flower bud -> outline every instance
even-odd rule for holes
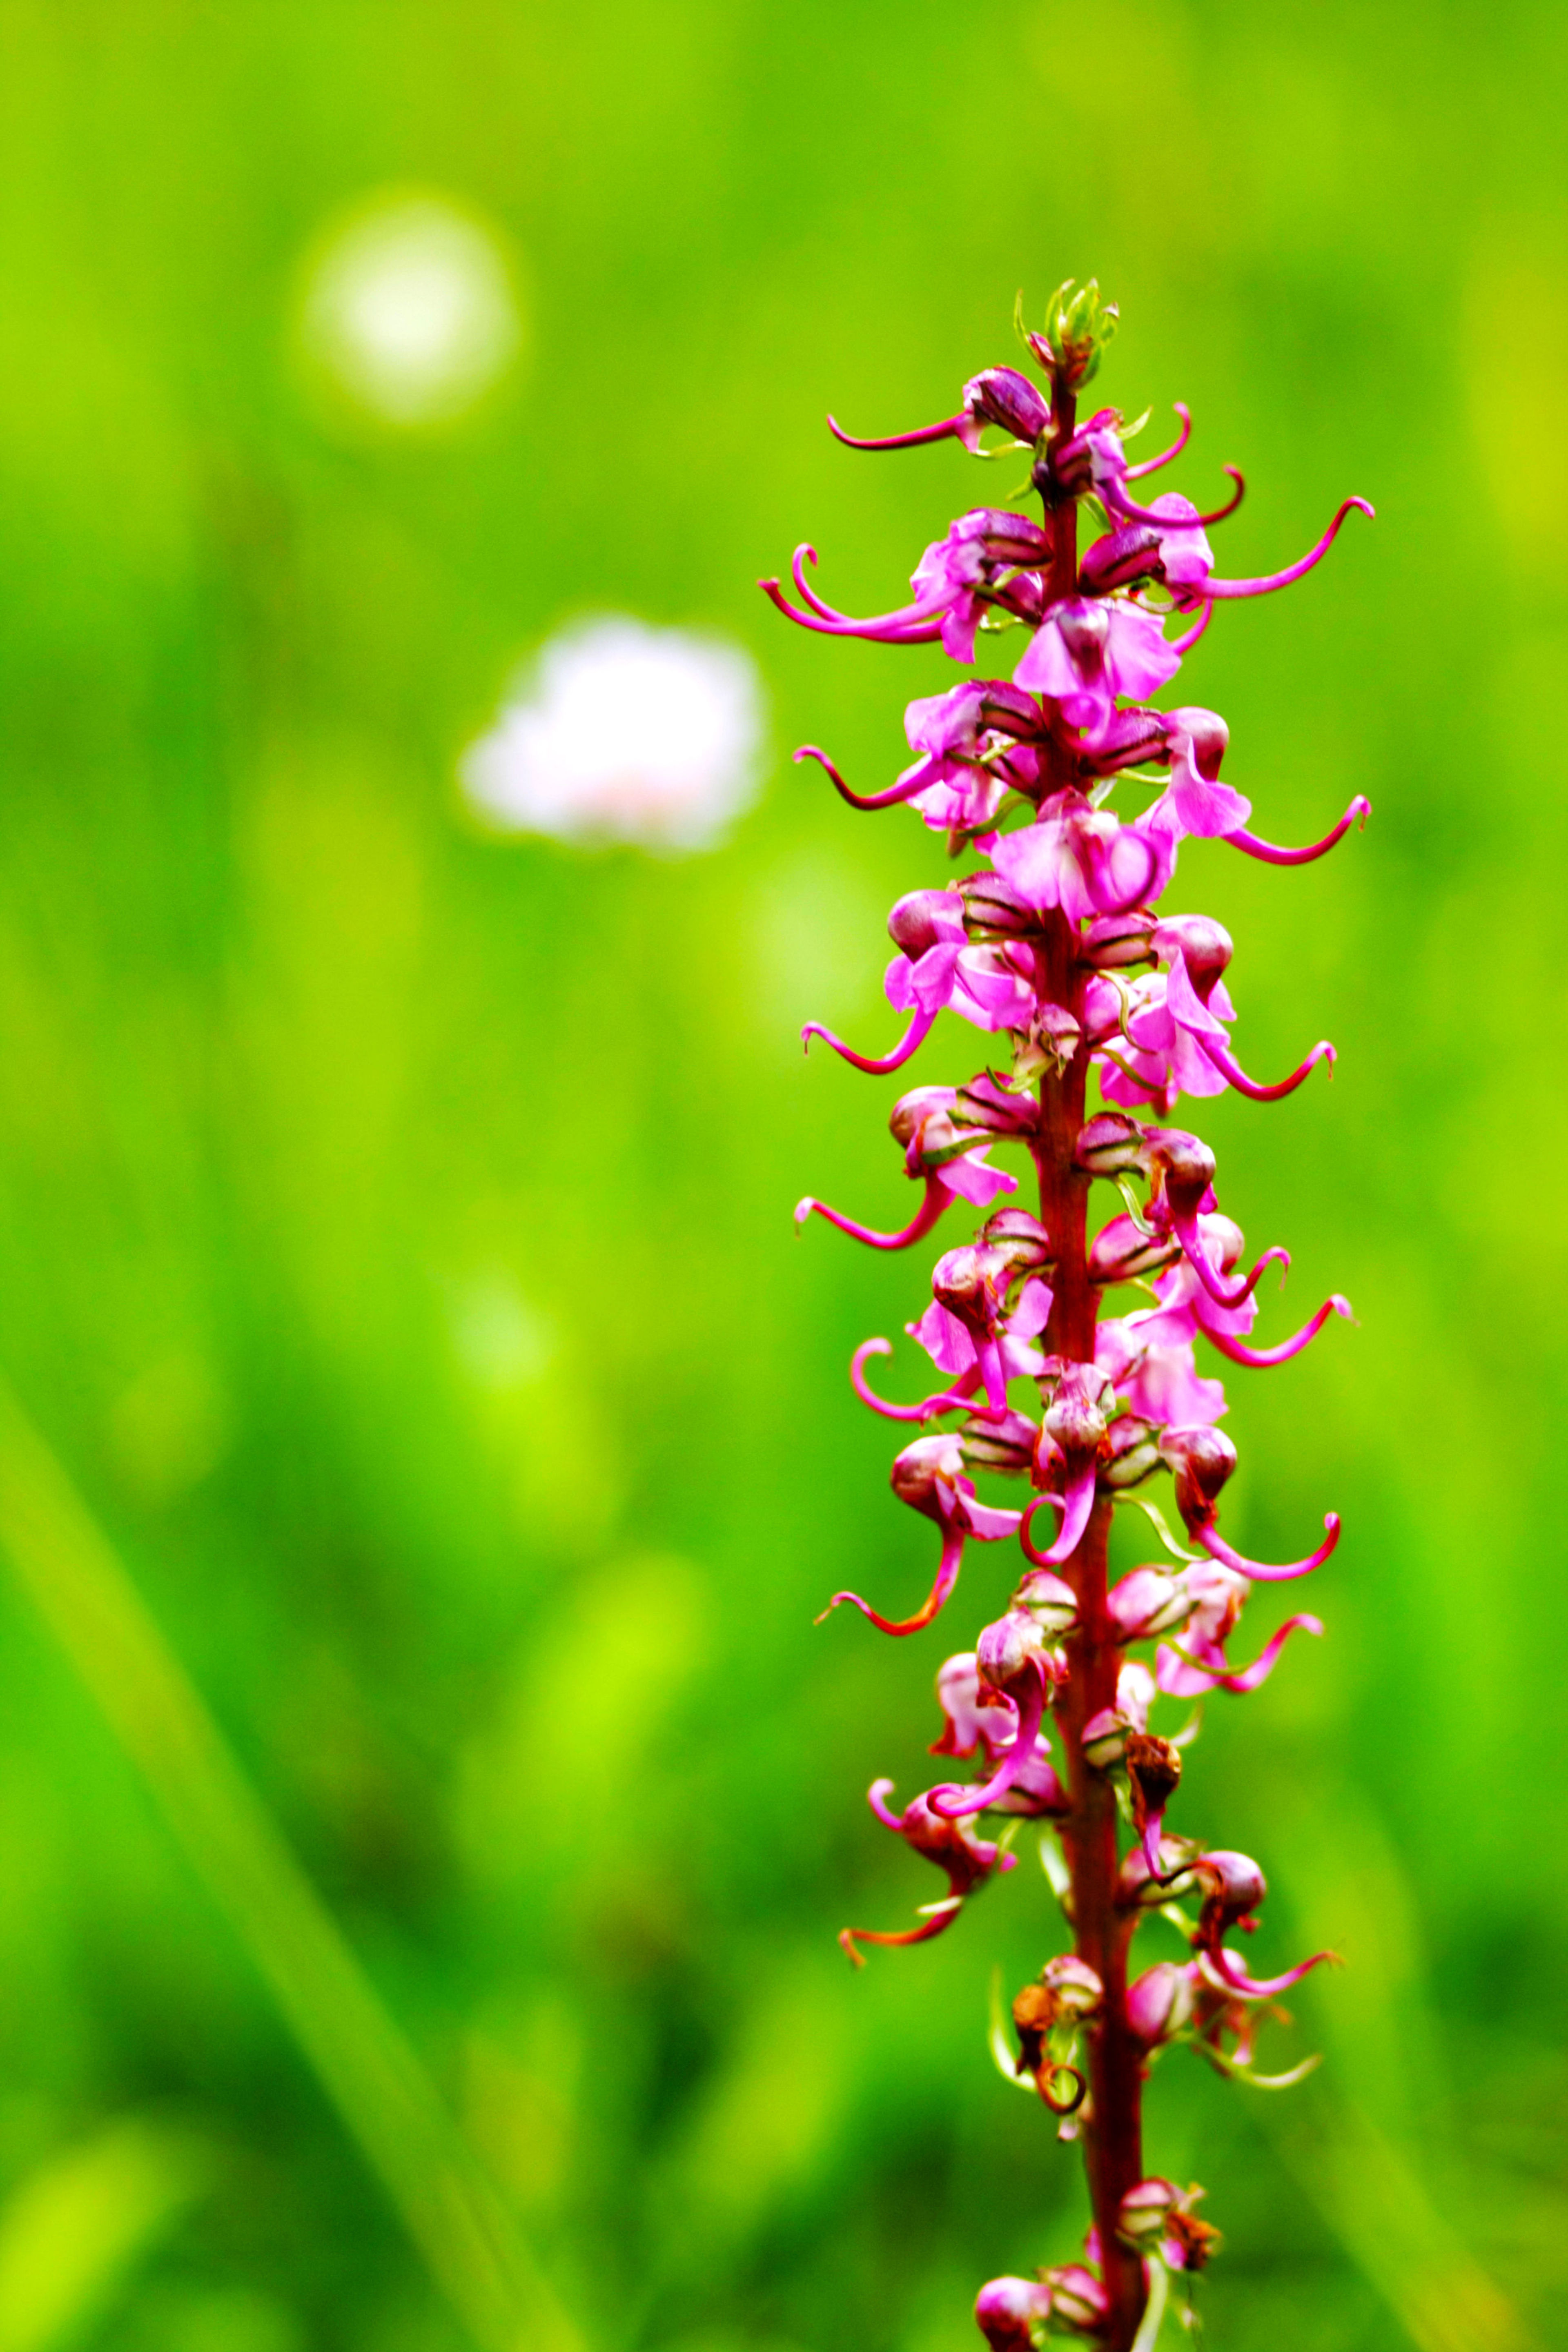
[[[1054,1680],[1055,1664],[1035,1618],[1023,1609],[1010,1609],[1005,1617],[984,1628],[979,1637],[976,1651],[977,1675],[983,1692],[987,1690],[1017,1698],[1037,1674],[1045,1679],[1047,1688]]]
[[[1031,1467],[1037,1438],[1037,1426],[1024,1415],[1009,1412],[1004,1420],[993,1422],[971,1420],[961,1433],[961,1447],[965,1466],[970,1469],[986,1469],[1005,1475],[1026,1475]]]
[[[1054,2323],[1073,2331],[1094,2333],[1103,2327],[1109,2310],[1109,2299],[1101,2282],[1086,2266],[1076,2264],[1053,2268],[1043,2273],[1051,2295],[1050,2310]]]
[[[1138,524],[1109,533],[1091,543],[1079,563],[1079,586],[1088,593],[1100,593],[1160,576],[1162,570],[1162,532],[1156,525]]]
[[[1219,922],[1200,915],[1167,917],[1153,933],[1151,944],[1160,962],[1168,967],[1179,956],[1184,962],[1195,993],[1206,1005],[1215,985],[1232,960],[1234,946],[1230,935]]]
[[[889,935],[910,960],[916,960],[947,935],[942,926],[962,919],[962,904],[954,891],[948,889],[919,889],[901,896],[889,912],[888,926]]]
[[[1050,408],[1035,385],[1018,371],[1002,366],[984,370],[963,386],[963,405],[967,415],[981,424],[994,424],[1031,446],[1050,427]]]
[[[1209,1147],[1196,1137],[1180,1129],[1153,1128],[1147,1130],[1151,1151],[1151,1164],[1163,1183],[1173,1208],[1178,1214],[1195,1213],[1212,1185],[1215,1172],[1215,1156]]]
[[[1013,939],[1037,936],[1040,929],[1040,914],[1019,897],[1000,876],[990,872],[965,878],[955,886],[963,905],[964,920],[972,937]]]
[[[1097,1770],[1109,1771],[1122,1761],[1131,1729],[1117,1707],[1100,1709],[1085,1723],[1080,1737],[1080,1746],[1086,1760]]]
[[[988,1255],[1005,1263],[1009,1283],[1022,1272],[1049,1273],[1055,1266],[1055,1255],[1047,1231],[1037,1218],[1021,1209],[1009,1206],[994,1213],[981,1228],[980,1238]]]
[[[1174,1234],[1142,1232],[1124,1214],[1110,1221],[1095,1238],[1089,1250],[1089,1267],[1091,1280],[1101,1286],[1114,1285],[1163,1270],[1182,1255],[1180,1243]]]
[[[955,1102],[955,1090],[948,1087],[926,1086],[911,1089],[896,1101],[889,1119],[889,1128],[896,1141],[906,1148],[911,1143],[923,1122],[938,1112],[951,1112]]]
[[[1197,707],[1183,707],[1163,713],[1168,739],[1185,739],[1191,749],[1192,762],[1200,776],[1211,782],[1218,779],[1222,761],[1229,740],[1229,728],[1217,713]]]
[[[900,1499],[930,1517],[941,1518],[944,1488],[950,1504],[963,1469],[962,1444],[955,1433],[939,1433],[913,1441],[896,1456],[890,1471],[890,1486]]]
[[[1110,1177],[1123,1173],[1147,1173],[1151,1151],[1143,1129],[1134,1119],[1121,1112],[1102,1112],[1090,1118],[1079,1132],[1074,1153],[1076,1166],[1093,1176]]]
[[[1267,1882],[1258,1865],[1249,1857],[1233,1851],[1220,1850],[1205,1853],[1195,1866],[1195,1874],[1206,1895],[1199,1927],[1215,1939],[1255,1912],[1267,1895]]]
[[[1083,2023],[1098,2014],[1103,2000],[1103,1988],[1098,1974],[1089,1964],[1071,1954],[1054,1957],[1042,1970],[1040,1987],[1049,1993],[1056,2005],[1055,2022]]]
[[[1194,1872],[1202,1855],[1197,1842],[1167,1834],[1160,1838],[1160,1873],[1152,1874],[1141,1842],[1131,1846],[1124,1856],[1118,1874],[1116,1899],[1118,1907],[1156,1909],[1192,1887]]]
[[[1152,2248],[1164,2233],[1167,2219],[1183,2196],[1176,2185],[1157,2176],[1140,2182],[1125,2193],[1118,2209],[1116,2227],[1119,2238],[1144,2251]]]
[[[956,1126],[948,1111],[939,1108],[927,1113],[909,1140],[918,1167],[929,1171],[944,1165],[972,1150],[986,1139],[983,1131]]]
[[[985,1336],[994,1328],[1000,1307],[998,1276],[1003,1270],[990,1251],[972,1245],[963,1245],[944,1254],[933,1267],[931,1280],[933,1295],[938,1302],[973,1331]]]
[[[1089,1381],[1063,1379],[1044,1415],[1044,1431],[1066,1456],[1097,1453],[1107,1431],[1107,1419],[1100,1396],[1092,1392]],[[1090,1366],[1084,1368],[1097,1386],[1101,1378]]]
[[[1026,333],[1026,340],[1039,363],[1068,391],[1077,392],[1091,381],[1099,367],[1100,357],[1119,325],[1119,306],[1101,298],[1097,280],[1092,278],[1079,288],[1070,278],[1058,288],[1047,305],[1043,333]]]
[[[1209,1424],[1165,1429],[1160,1440],[1160,1452],[1174,1472],[1176,1502],[1189,1532],[1210,1527],[1215,1517],[1216,1498],[1237,1465],[1236,1446],[1224,1432]]]
[[[1158,1962],[1132,1982],[1128,1990],[1126,2013],[1129,2028],[1135,2040],[1146,2050],[1156,2047],[1184,2030],[1193,2017],[1195,1994],[1195,1963]]]
[[[981,2289],[975,2304],[975,2322],[994,2352],[1035,2352],[1044,2338],[1052,2306],[1051,2288],[1042,2281],[1030,2281],[1013,2276],[1004,2276],[990,2282]]]
[[[1123,913],[1100,917],[1089,922],[1078,949],[1080,961],[1097,970],[1125,969],[1151,960],[1152,941],[1157,918],[1146,908],[1134,908]]]
[[[1178,1786],[1182,1776],[1182,1755],[1172,1740],[1142,1731],[1133,1731],[1127,1739],[1124,1758],[1132,1798],[1134,1822],[1141,1833],[1151,1819],[1161,1814]]]
[[[1028,1085],[1044,1074],[1059,1076],[1071,1061],[1082,1040],[1082,1029],[1076,1018],[1057,1003],[1037,1002],[1026,1031],[1013,1031],[1014,1052],[1009,1085]]]
[[[1125,1412],[1110,1422],[1097,1475],[1100,1486],[1112,1492],[1124,1492],[1137,1486],[1163,1465],[1159,1444],[1160,1431],[1155,1424]]]
[[[1035,1102],[1005,1090],[984,1072],[957,1089],[952,1097],[952,1115],[957,1121],[997,1136],[1016,1138],[1033,1135],[1037,1129],[1038,1107]]]
[[[1119,1642],[1124,1643],[1151,1638],[1175,1630],[1188,1620],[1195,1603],[1180,1577],[1154,1565],[1135,1569],[1121,1580],[1109,1594],[1109,1612]]]
[[[1079,1601],[1069,1584],[1048,1569],[1036,1569],[1024,1579],[1014,1599],[1014,1607],[1028,1611],[1047,1639],[1055,1639],[1071,1631],[1078,1622]]]

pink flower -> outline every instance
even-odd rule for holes
[[[1118,697],[1142,701],[1169,681],[1180,667],[1180,656],[1164,641],[1159,617],[1124,600],[1077,598],[1054,605],[1031,639],[1015,671],[1016,683],[1057,703],[1068,726],[1093,740],[1108,726]]]
[[[962,516],[952,525],[945,538],[927,548],[910,580],[920,607],[940,615],[940,635],[945,650],[959,662],[973,660],[975,633],[988,605],[995,604],[1021,617],[1036,617],[1044,595],[1037,568],[1050,562],[1054,543],[1045,530],[1022,516],[981,508]]]
[[[1016,1867],[1016,1857],[1002,1853],[996,1844],[975,1838],[964,1821],[945,1819],[932,1811],[927,1796],[915,1797],[901,1816],[890,1812],[887,1801],[895,1786],[889,1779],[873,1782],[867,1800],[878,1819],[905,1841],[912,1852],[935,1864],[947,1875],[949,1893],[940,1904],[925,1906],[923,1924],[900,1933],[846,1927],[837,1940],[857,1967],[865,1965],[857,1945],[863,1942],[886,1947],[904,1947],[930,1940],[950,1927],[970,1895],[996,1873]]]
[[[990,855],[995,870],[1026,904],[1040,911],[1058,908],[1073,922],[1131,908],[1162,887],[1170,853],[1166,843],[1120,822],[1107,811],[1095,809],[1084,795],[1069,789],[1043,802],[1036,823],[995,837]]]
[[[938,1261],[932,1274],[933,1301],[917,1323],[907,1327],[951,1381],[983,1383],[990,1407],[1005,1411],[1007,1380],[1041,1370],[1045,1358],[1027,1343],[1045,1329],[1053,1298],[1048,1286],[1037,1276],[1026,1279],[1012,1309],[1005,1304],[1013,1264],[998,1251],[971,1245],[950,1251]]]
[[[991,2281],[981,2289],[975,2304],[975,2322],[993,2352],[1034,2352],[1052,2313],[1052,2289],[1041,2281],[1005,2276]]]
[[[896,788],[936,831],[981,832],[994,820],[1010,789],[1029,793],[1038,782],[1039,753],[1033,741],[1043,734],[1044,719],[1037,701],[1005,683],[970,681],[935,697],[917,698],[907,707],[905,723],[910,744],[921,756],[900,774]]]

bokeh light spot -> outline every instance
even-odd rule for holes
[[[523,325],[515,278],[498,232],[447,197],[396,191],[375,197],[328,229],[308,265],[300,324],[307,356],[340,395],[383,423],[407,429],[440,425],[468,413],[514,368],[522,349]]]

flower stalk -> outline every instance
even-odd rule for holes
[[[975,2318],[994,2352],[1028,2352],[1054,2334],[1150,2352],[1168,2305],[1184,2310],[1218,2234],[1193,2210],[1203,2192],[1145,2172],[1141,2098],[1151,2065],[1178,2043],[1259,2088],[1300,2079],[1256,2072],[1257,2029],[1323,1953],[1270,1978],[1249,1974],[1226,1936],[1254,1927],[1267,1885],[1254,1861],[1167,1827],[1196,1719],[1152,1728],[1154,1708],[1259,1687],[1295,1632],[1322,1633],[1316,1616],[1295,1615],[1245,1664],[1226,1653],[1254,1582],[1310,1575],[1332,1555],[1340,1523],[1303,1559],[1278,1566],[1246,1559],[1218,1531],[1221,1493],[1236,1465],[1221,1380],[1198,1369],[1197,1343],[1251,1370],[1285,1366],[1350,1306],[1336,1294],[1292,1334],[1254,1343],[1259,1276],[1289,1255],[1270,1247],[1247,1271],[1244,1235],[1219,1205],[1213,1152],[1171,1120],[1182,1100],[1226,1091],[1275,1104],[1334,1053],[1321,1041],[1284,1080],[1256,1081],[1231,1047],[1230,937],[1208,917],[1160,913],[1185,838],[1215,838],[1276,866],[1322,856],[1369,808],[1359,797],[1320,842],[1281,848],[1250,830],[1251,802],[1220,777],[1229,730],[1213,711],[1152,705],[1196,648],[1215,606],[1289,586],[1324,558],[1354,499],[1304,558],[1261,578],[1217,579],[1206,529],[1236,507],[1244,485],[1210,515],[1178,493],[1128,490],[1184,453],[1191,419],[1168,450],[1131,467],[1120,412],[1079,410],[1117,320],[1094,285],[1058,289],[1040,331],[1020,331],[1041,383],[1005,366],[972,378],[956,413],[934,425],[870,440],[832,429],[853,448],[891,450],[951,439],[980,457],[987,431],[1026,451],[1040,516],[973,509],[920,559],[910,603],[857,620],[825,601],[797,551],[793,599],[774,579],[761,585],[804,628],[888,643],[933,644],[974,667],[1002,632],[1019,632],[1012,678],[976,676],[906,710],[913,762],[891,785],[857,793],[817,746],[802,749],[857,810],[909,805],[965,866],[952,884],[910,891],[893,908],[887,998],[905,1026],[892,1050],[864,1055],[813,1023],[805,1032],[874,1075],[900,1069],[953,1013],[992,1041],[986,1066],[959,1083],[914,1087],[889,1121],[920,1202],[885,1233],[808,1195],[795,1213],[883,1252],[912,1249],[962,1202],[984,1221],[935,1260],[931,1305],[907,1328],[938,1374],[915,1401],[897,1402],[865,1370],[889,1342],[869,1339],[855,1352],[850,1381],[865,1407],[916,1429],[893,1462],[893,1493],[938,1529],[931,1591],[913,1614],[894,1618],[858,1593],[837,1593],[886,1634],[917,1637],[951,1606],[969,1543],[1017,1544],[1023,1574],[1007,1612],[939,1668],[940,1758],[971,1767],[895,1809],[888,1780],[869,1791],[876,1818],[947,1880],[908,1929],[845,1928],[844,1948],[924,1943],[951,1929],[984,1886],[1014,1868],[1006,1822],[1033,1820],[1073,1939],[1013,2001],[1016,2076],[1083,2152],[1091,2216],[1084,2260],[984,2286]],[[1170,1557],[1110,1580],[1111,1525],[1125,1504],[1146,1510]],[[1157,1919],[1183,1943],[1134,1975],[1134,1937]],[[1016,1507],[982,1499],[976,1475],[1022,1486]],[[1169,1475],[1184,1543],[1147,1488]],[[995,1157],[1011,1150],[1033,1167],[1029,1196]],[[1080,551],[1079,510],[1106,527]]]

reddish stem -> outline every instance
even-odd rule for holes
[[[1113,1782],[1087,1764],[1080,1747],[1083,1725],[1115,1702],[1121,1656],[1108,1608],[1108,1547],[1111,1507],[1104,1497],[1096,1501],[1079,1544],[1060,1570],[1079,1598],[1079,1628],[1068,1643],[1069,1679],[1056,1709],[1066,1754],[1072,1811],[1062,1826],[1063,1849],[1071,1878],[1076,1952],[1099,1976],[1105,1995],[1100,2020],[1089,2036],[1089,2103],[1083,2135],[1089,2185],[1110,2305],[1104,2352],[1128,2352],[1146,2300],[1142,2264],[1117,2238],[1115,2221],[1121,2200],[1142,2177],[1141,2111],[1143,2061],[1129,2028],[1126,2010],[1128,1923],[1115,1904],[1121,1850]],[[1088,1179],[1073,1164],[1074,1145],[1083,1124],[1087,1056],[1079,1054],[1062,1075],[1042,1079],[1039,1130],[1034,1149],[1039,1178],[1041,1215],[1057,1250],[1053,1310],[1044,1343],[1050,1351],[1081,1363],[1093,1361],[1098,1297],[1089,1276],[1087,1234]],[[1075,961],[1072,932],[1061,916],[1049,917],[1039,990],[1081,1018],[1084,972]]]
[[[1089,2035],[1089,2098],[1082,2133],[1088,2180],[1110,2306],[1102,2352],[1129,2352],[1145,2305],[1142,2261],[1118,2240],[1115,2220],[1121,2199],[1142,2177],[1141,2107],[1143,2063],[1129,2028],[1126,2000],[1129,1925],[1115,1905],[1121,1843],[1113,1783],[1087,1764],[1080,1747],[1084,1723],[1114,1703],[1121,1659],[1108,1606],[1109,1499],[1097,1499],[1079,1545],[1060,1570],[1079,1599],[1078,1628],[1067,1643],[1070,1676],[1055,1709],[1066,1753],[1072,1809],[1060,1829],[1070,1877],[1076,1952],[1099,1976],[1105,1994],[1100,2018]],[[1042,1077],[1038,1129],[1031,1148],[1038,1173],[1041,1219],[1051,1237],[1056,1259],[1052,1311],[1043,1339],[1047,1351],[1081,1364],[1093,1362],[1099,1299],[1087,1262],[1089,1178],[1075,1166],[1075,1148],[1084,1123],[1088,1055],[1079,1052],[1061,1073]],[[1037,952],[1037,993],[1083,1021],[1087,971],[1077,959],[1075,929],[1058,912],[1044,918],[1045,939]],[[1050,511],[1056,546],[1047,591],[1051,601],[1077,591],[1076,502],[1068,499]],[[1053,441],[1065,440],[1073,431],[1075,403],[1058,388],[1054,400]]]

